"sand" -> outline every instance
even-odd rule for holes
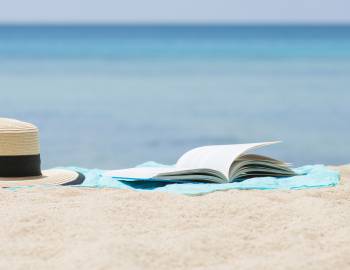
[[[0,190],[0,241],[0,269],[198,269],[350,269],[350,165],[338,167],[342,173],[341,185],[333,188],[315,189],[296,191],[234,191],[218,192],[203,196],[195,197],[154,192],[146,193],[108,189],[95,189],[64,187],[52,189],[35,188],[16,191]]]

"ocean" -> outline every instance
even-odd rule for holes
[[[43,167],[78,166],[92,168],[113,169],[132,166],[150,160],[166,163],[175,163],[178,157],[187,150],[202,145],[239,143],[282,140],[282,144],[274,146],[260,152],[292,163],[296,166],[307,164],[341,164],[350,162],[350,26],[256,25],[87,25],[83,26],[3,25],[0,29],[0,117],[16,118],[34,123],[40,128]]]

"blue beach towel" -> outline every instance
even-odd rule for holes
[[[64,169],[75,170],[85,175],[85,181],[79,186],[92,187],[104,187],[140,191],[158,191],[189,195],[201,195],[217,191],[222,191],[234,189],[240,189],[247,190],[251,189],[260,190],[285,189],[303,189],[312,188],[331,187],[339,184],[340,174],[328,168],[323,165],[308,165],[294,169],[298,176],[275,178],[277,177],[261,177],[251,178],[244,181],[224,184],[204,183],[193,182],[187,183],[171,183],[159,182],[151,180],[137,181],[123,181],[103,175],[104,171],[97,169],[87,169],[75,167],[69,167]],[[139,167],[153,167],[168,166],[153,162],[142,163]]]

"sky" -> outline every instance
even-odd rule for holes
[[[0,22],[5,23],[254,23],[258,22],[265,23],[350,23],[350,0],[0,0]]]

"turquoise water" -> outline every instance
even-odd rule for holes
[[[259,26],[91,26],[29,26],[0,26],[0,116],[17,118],[36,123],[41,129],[42,152],[44,167],[69,166],[116,168],[135,165],[147,160],[154,160],[164,163],[173,163],[181,153],[198,145],[252,142],[281,139],[285,144],[273,147],[263,152],[299,165],[310,163],[333,163],[338,164],[350,162],[350,126],[350,26]]]

